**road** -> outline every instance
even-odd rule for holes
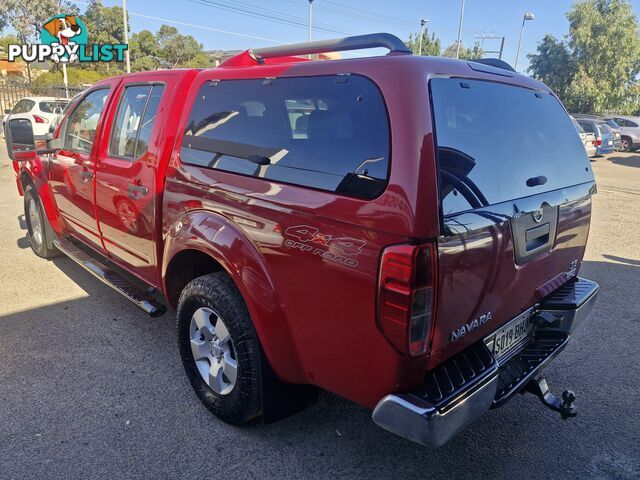
[[[22,200],[16,192],[12,169],[3,150],[0,159],[0,378],[0,479],[226,478],[430,478],[640,478],[640,316],[637,309],[640,296],[640,155],[617,154],[592,164],[600,186],[595,201],[590,242],[581,274],[600,283],[602,291],[593,313],[545,374],[556,393],[569,386],[577,392],[579,417],[564,422],[531,395],[519,395],[502,408],[490,412],[477,423],[440,450],[428,450],[377,428],[371,421],[369,411],[328,393],[322,394],[319,403],[300,414],[276,424],[234,427],[221,423],[200,404],[184,376],[176,346],[173,313],[153,320],[64,257],[47,262],[32,254],[25,236]]]

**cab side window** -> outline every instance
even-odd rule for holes
[[[92,147],[99,119],[104,107],[109,93],[109,89],[101,89],[92,92],[85,96],[69,116],[66,126],[64,140],[64,149],[86,152],[90,152]]]
[[[164,85],[136,85],[125,88],[123,92],[111,135],[109,146],[109,155],[130,160],[136,160],[147,151],[153,126],[164,89]]]

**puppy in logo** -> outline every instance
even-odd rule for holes
[[[82,28],[78,24],[75,16],[64,16],[66,17],[54,18],[42,26],[44,29],[59,40],[59,44],[64,46],[69,45],[74,45],[75,43],[72,38],[82,33]],[[52,56],[52,60],[56,61],[69,61],[71,62],[77,59],[77,55],[73,54],[68,59],[65,57]]]

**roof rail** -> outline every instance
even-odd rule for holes
[[[517,73],[515,69],[511,65],[504,61],[500,59],[492,58],[483,58],[481,59],[468,60],[470,61],[498,68],[512,72]]]
[[[411,50],[397,37],[388,33],[376,33],[335,39],[278,46],[255,49],[249,51],[257,60],[277,57],[307,55],[332,52],[355,50],[373,48],[379,47],[386,48],[392,53],[399,53],[410,54]]]

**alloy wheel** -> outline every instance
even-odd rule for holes
[[[232,391],[236,383],[238,375],[238,365],[234,346],[227,327],[221,317],[211,309],[206,307],[201,307],[193,313],[190,324],[190,344],[193,357],[200,375],[207,385],[215,392],[221,395],[227,395]]]
[[[33,198],[29,199],[28,207],[29,223],[31,232],[31,236],[33,240],[37,245],[41,245],[43,241],[42,223],[40,217],[40,211],[36,202]]]

